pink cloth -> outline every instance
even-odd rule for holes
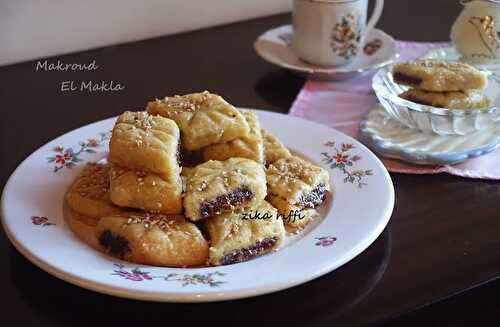
[[[290,110],[290,115],[301,117],[330,126],[351,136],[357,138],[359,129],[359,123],[378,101],[371,88],[371,80],[373,73],[354,79],[338,82],[331,82],[308,80],[298,95]],[[446,172],[455,175],[473,178],[500,179],[500,149],[489,154],[455,165],[433,166],[421,166],[413,165],[397,160],[385,158],[381,159],[389,171],[398,173],[431,174]],[[407,60],[419,57],[432,48],[448,46],[448,43],[398,42],[400,53],[400,60]]]

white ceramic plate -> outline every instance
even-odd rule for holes
[[[465,135],[451,135],[443,136],[433,133],[424,133],[417,129],[408,128],[389,116],[387,112],[379,105],[370,111],[365,119],[360,123],[360,131],[368,146],[381,156],[402,160],[410,163],[424,165],[437,165],[454,164],[490,153],[500,146],[500,128],[498,124],[490,128]]]
[[[281,67],[303,75],[311,75],[315,78],[327,80],[340,80],[352,78],[365,72],[379,68],[394,62],[399,56],[397,43],[393,38],[384,32],[378,29],[371,30],[366,38],[366,42],[360,53],[354,61],[345,66],[339,67],[321,67],[310,64],[299,59],[294,53],[291,47],[293,35],[293,29],[292,25],[286,25],[272,29],[259,36],[254,44],[254,49],[264,60]]]
[[[281,250],[247,262],[228,266],[199,268],[168,268],[139,265],[119,260],[96,251],[77,239],[63,222],[63,195],[86,161],[98,161],[106,156],[109,133],[116,118],[93,123],[68,133],[44,145],[22,162],[7,182],[2,198],[2,222],[8,237],[18,250],[36,265],[59,278],[82,287],[112,295],[144,300],[179,302],[199,302],[236,299],[277,291],[312,280],[341,266],[365,250],[380,234],[388,222],[394,206],[394,190],[389,174],[377,157],[357,141],[337,131],[315,123],[284,115],[257,111],[263,126],[283,140],[293,151],[329,169],[331,176],[330,182],[335,189],[333,198],[328,198],[321,210],[320,217],[300,235],[287,238],[285,246]]]

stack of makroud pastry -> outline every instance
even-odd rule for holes
[[[95,213],[95,233],[99,248],[130,261],[163,266],[192,266],[204,263],[219,265],[241,262],[277,249],[282,245],[285,237],[284,224],[301,228],[316,215],[315,209],[323,202],[329,189],[329,177],[327,171],[291,154],[278,139],[261,128],[257,116],[249,111],[240,111],[217,95],[204,92],[182,96],[168,97],[148,103],[147,112],[126,112],[120,116],[114,128],[110,143],[109,166],[101,165],[100,197],[94,197],[106,209]],[[179,143],[182,150],[182,163],[189,162],[189,166],[179,167]],[[78,193],[74,185],[68,194]],[[75,211],[74,201],[70,201],[68,195],[68,202]],[[97,174],[87,172],[94,180]],[[204,231],[206,241],[198,228]]]
[[[483,94],[482,91],[487,87],[487,79],[485,75],[471,65],[454,61],[434,60],[423,60],[411,61],[394,65],[393,70],[393,78],[396,83],[412,87],[412,88],[400,94],[401,98],[417,103],[436,107],[454,109],[478,109],[490,106],[492,101],[490,97]]]
[[[329,177],[327,171],[291,154],[288,150],[278,139],[261,128],[257,115],[249,111],[239,111],[219,96],[208,92],[170,97],[148,103],[147,111],[151,114],[175,120],[181,131],[182,147],[189,151],[200,153],[202,163],[190,168],[184,168],[183,175],[186,181],[184,200],[185,215],[189,220],[202,222],[210,242],[209,263],[214,265],[227,264],[244,261],[267,252],[277,249],[283,242],[285,235],[284,223],[296,227],[304,226],[317,213],[314,209],[323,202],[329,187]]]
[[[73,231],[89,244],[127,261],[152,265],[177,267],[203,265],[206,261],[208,254],[208,244],[196,225],[186,220],[182,215],[182,185],[178,160],[178,151],[180,140],[180,132],[174,121],[160,117],[154,117],[144,112],[125,112],[118,119],[113,129],[108,160],[109,164],[92,163],[87,165],[82,173],[69,190],[66,197],[70,208],[89,219],[66,219]]]

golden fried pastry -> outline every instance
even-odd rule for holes
[[[278,138],[263,128],[261,129],[264,142],[265,160],[266,164],[270,164],[281,158],[290,157],[291,155],[290,151],[286,148]]]
[[[111,162],[128,168],[153,172],[165,175],[177,176],[180,174],[178,161],[179,151],[180,132],[175,122],[169,119],[157,116],[152,116],[145,112],[131,112],[127,111],[119,117],[114,127],[110,143],[110,151],[108,159]]]
[[[73,183],[66,194],[66,203],[63,207],[65,222],[77,237],[94,248],[98,248],[98,243],[95,234],[95,229],[101,217],[118,214],[126,213],[127,209],[116,206],[110,201],[109,194],[109,185],[110,181],[109,174],[109,166],[104,164],[94,163],[87,163],[84,167],[81,173]]]
[[[285,235],[285,231],[283,221],[277,217],[277,210],[264,200],[254,207],[245,210],[241,212],[235,212],[227,213],[202,221],[210,239],[209,259],[209,263],[213,265],[223,265],[246,261],[279,248],[283,242]]]
[[[396,83],[409,86],[423,90],[436,92],[459,91],[463,91],[477,89],[484,89],[487,84],[487,79],[485,75],[477,69],[471,65],[455,61],[449,61],[434,59],[427,59],[425,60],[419,60],[396,64],[393,68],[393,78]]]
[[[95,228],[101,218],[97,218],[83,215],[73,210],[68,206],[63,206],[63,210],[64,218],[65,222],[72,232],[82,241],[87,244],[96,249],[100,249],[97,239],[95,235]],[[121,213],[126,213],[125,208]]]
[[[117,205],[127,207],[136,208],[155,213],[174,214],[182,213],[182,182],[180,176],[164,176],[138,170],[133,170],[120,166],[112,164],[110,171],[110,197],[112,202]]]
[[[232,158],[225,161],[217,161],[211,160],[193,168],[188,175],[186,191],[184,198],[184,207],[186,217],[194,221],[215,216],[225,212],[233,211],[237,209],[249,207],[263,200],[266,195],[266,178],[263,166],[252,160],[241,158]]]
[[[488,96],[484,95],[479,91],[447,92],[431,92],[415,89],[409,89],[398,96],[404,99],[420,104],[433,106],[442,108],[459,109],[477,109],[489,107],[493,100]]]
[[[181,267],[203,265],[208,259],[208,244],[197,227],[181,216],[153,215],[145,213],[137,212],[126,215],[119,215],[104,217],[100,220],[96,228],[96,233],[100,246],[109,253],[122,259],[142,264],[161,266]]]
[[[182,170],[181,174],[182,188],[182,192],[183,194],[186,193],[187,187],[187,182],[191,173],[193,170],[193,168],[191,167],[183,167]]]
[[[267,176],[268,190],[267,200],[275,207],[282,216],[284,223],[290,226],[297,227],[305,226],[318,212],[314,209],[322,204],[326,197],[326,193],[330,190],[328,172],[324,169],[296,156],[279,159],[268,167],[266,172]]]
[[[225,143],[235,139],[243,137],[247,135],[249,131],[249,127],[243,115],[235,108],[218,95],[206,91],[201,93],[197,93],[180,96],[168,97],[148,103],[147,110],[151,115],[158,115],[172,119],[177,123],[182,133],[182,145],[188,150],[197,150],[209,145],[216,143]]]
[[[243,114],[250,128],[248,135],[228,142],[226,143],[210,145],[202,149],[203,161],[214,160],[219,160],[221,161],[226,160],[232,157],[238,157],[250,159],[263,164],[265,160],[263,142],[260,125],[257,115],[250,111],[244,111]]]
[[[111,202],[109,196],[109,166],[96,163],[87,163],[80,175],[74,182],[66,194],[66,200],[71,209],[83,215],[94,218],[99,218],[103,216],[119,213],[122,211]]]

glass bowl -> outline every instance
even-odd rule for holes
[[[489,71],[481,70],[488,76],[488,85],[484,93],[492,98],[493,102],[492,107],[481,109],[449,109],[420,104],[400,98],[398,95],[409,88],[395,83],[392,76],[392,65],[381,69],[375,74],[372,80],[372,86],[379,101],[390,116],[406,126],[426,132],[432,132],[441,135],[465,135],[476,131],[490,128],[500,120],[500,76]]]

